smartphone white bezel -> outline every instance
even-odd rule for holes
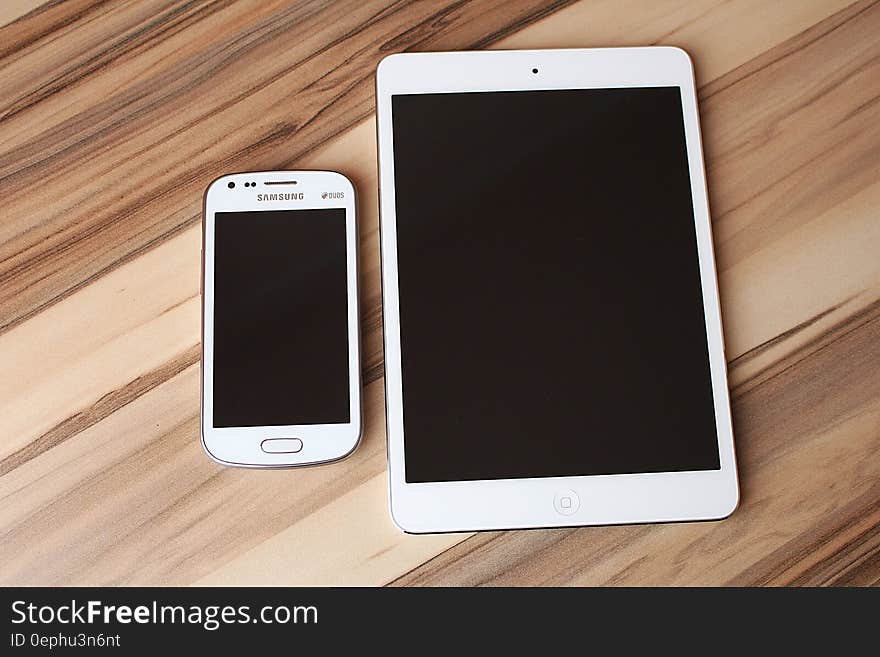
[[[403,531],[418,533],[718,519],[732,514],[739,500],[725,357],[692,61],[684,51],[670,47],[394,54],[382,60],[377,70],[377,114],[379,143],[381,236],[388,450],[391,515]],[[419,483],[406,483],[397,256],[392,116],[391,97],[397,94],[644,87],[677,86],[681,91],[692,192],[721,468],[717,470],[567,477]]]
[[[212,459],[225,465],[252,467],[286,467],[319,464],[344,458],[357,447],[362,433],[362,414],[358,288],[357,230],[355,190],[349,179],[339,173],[324,171],[267,171],[229,174],[214,180],[205,191],[203,223],[202,280],[203,299],[202,318],[201,438],[204,449]],[[213,427],[213,381],[214,239],[215,213],[220,212],[244,212],[308,209],[337,208],[345,210],[346,228],[350,419],[348,423],[221,428]],[[261,447],[262,440],[273,438],[297,438],[302,440],[302,450],[294,453],[267,453]],[[302,200],[257,200],[257,194],[302,194]],[[296,185],[277,183],[296,180]],[[297,376],[292,367],[290,376]],[[256,183],[246,187],[244,183]]]

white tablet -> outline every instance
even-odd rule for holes
[[[720,314],[692,65],[686,52],[672,47],[610,49],[400,54],[382,60],[377,75],[381,229],[390,497],[393,520],[412,533],[717,519],[730,515],[739,501]]]

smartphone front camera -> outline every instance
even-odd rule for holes
[[[230,181],[227,186],[228,186],[229,189],[233,189],[235,186],[235,182],[232,182]]]
[[[538,74],[539,71],[538,68],[533,68],[532,71],[533,74]]]

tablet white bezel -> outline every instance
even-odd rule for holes
[[[388,450],[391,512],[395,523],[406,532],[417,533],[714,519],[726,517],[736,508],[739,498],[721,321],[692,63],[684,50],[668,47],[396,54],[383,59],[377,70],[377,114],[379,143],[381,236]],[[721,466],[720,470],[681,472],[420,483],[405,482],[405,467],[391,96],[397,94],[643,87],[678,86],[681,92],[691,182]],[[557,512],[561,497],[569,497],[577,511]]]
[[[208,455],[220,464],[247,467],[287,467],[318,464],[338,460],[352,453],[358,444],[362,433],[362,390],[360,370],[360,339],[358,299],[357,231],[355,190],[349,179],[339,173],[326,171],[266,171],[229,174],[212,181],[205,193],[203,229],[202,285],[201,442]],[[248,212],[311,209],[315,208],[344,209],[346,218],[347,318],[349,353],[349,423],[313,424],[218,428],[213,426],[213,381],[214,251],[215,214],[219,212]],[[263,451],[261,444],[264,439],[296,438],[302,441],[302,447],[298,452],[272,453]],[[291,200],[257,200],[257,194],[300,193],[302,198]],[[296,180],[296,185],[282,185],[278,183]],[[245,182],[256,184],[246,187]],[[297,375],[293,368],[290,376]]]

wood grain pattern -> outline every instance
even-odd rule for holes
[[[880,578],[880,161],[880,8],[876,2],[643,1],[517,2],[47,2],[18,0],[0,8],[0,364],[0,582],[11,584],[387,584],[876,584]],[[372,74],[381,55],[407,49],[680,44],[696,61],[743,492],[743,505],[727,522],[413,537],[403,535],[389,523],[386,498],[382,348]],[[366,436],[355,455],[331,466],[278,473],[223,469],[205,458],[198,443],[199,231],[201,192],[212,177],[231,170],[313,166],[340,170],[353,178],[360,192]]]

